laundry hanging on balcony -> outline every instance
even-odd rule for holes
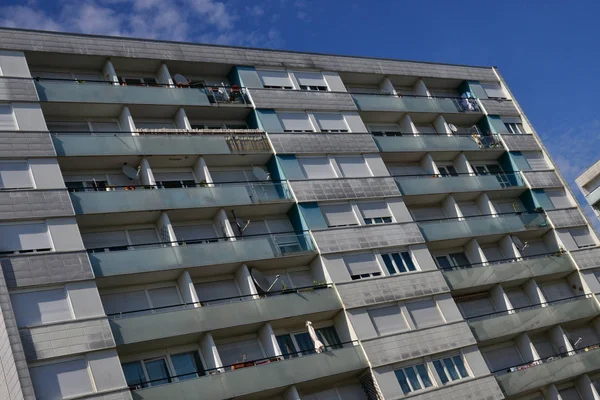
[[[319,353],[323,352],[325,349],[325,347],[321,341],[319,340],[315,330],[310,321],[306,321],[306,325],[308,330],[309,335],[311,338],[313,342],[314,346],[316,352]]]

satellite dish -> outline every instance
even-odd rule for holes
[[[268,180],[270,175],[263,169],[259,167],[253,167],[253,173],[258,180],[263,181]]]
[[[457,126],[453,124],[448,124],[449,129],[454,133],[456,133],[458,130]]]
[[[132,180],[136,180],[138,176],[139,172],[139,168],[136,168],[129,166],[126,162],[122,168],[123,173],[130,179]]]
[[[184,76],[180,74],[175,74],[173,77],[177,85],[185,85],[189,84],[189,80]]]
[[[263,294],[269,293],[279,278],[280,275],[277,275],[275,279],[271,284],[263,273],[259,270],[255,268],[251,268],[250,274],[258,290]]]

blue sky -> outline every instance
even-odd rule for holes
[[[581,197],[574,183],[575,177],[600,157],[600,95],[600,79],[597,79],[600,61],[598,22],[600,2],[588,0],[572,2],[553,0],[454,1],[400,0],[255,0],[0,0],[0,26],[68,31],[248,46],[465,64],[497,66],[576,194]]]

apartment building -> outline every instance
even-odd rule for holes
[[[7,29],[0,29],[0,344],[0,399],[242,399],[281,400],[600,399],[600,325],[598,240],[533,129],[496,68],[440,64]]]

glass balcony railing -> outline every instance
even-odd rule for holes
[[[476,98],[463,98],[462,97],[450,98],[419,96],[405,96],[389,94],[363,94],[355,93],[351,95],[360,111],[377,111],[438,113],[481,113],[482,111]]]
[[[414,175],[406,175],[394,176],[399,185],[403,195],[416,195],[478,191],[486,191],[499,190],[507,188],[525,187],[524,181],[519,171],[514,173],[504,173],[489,175],[481,175],[470,173],[466,173],[447,175],[432,174]]]
[[[433,135],[421,135],[415,136],[414,134],[386,133],[384,134],[373,132],[375,141],[382,152],[398,152],[445,151],[470,151],[486,149],[502,149],[503,147],[501,142],[496,135],[483,135],[479,134],[471,135],[445,135],[441,134]]]
[[[422,220],[417,222],[423,234],[428,241],[433,241],[472,237],[500,234],[514,233],[523,231],[549,228],[550,226],[544,213],[536,213],[518,212],[516,213],[490,214],[464,217],[428,220]]]

